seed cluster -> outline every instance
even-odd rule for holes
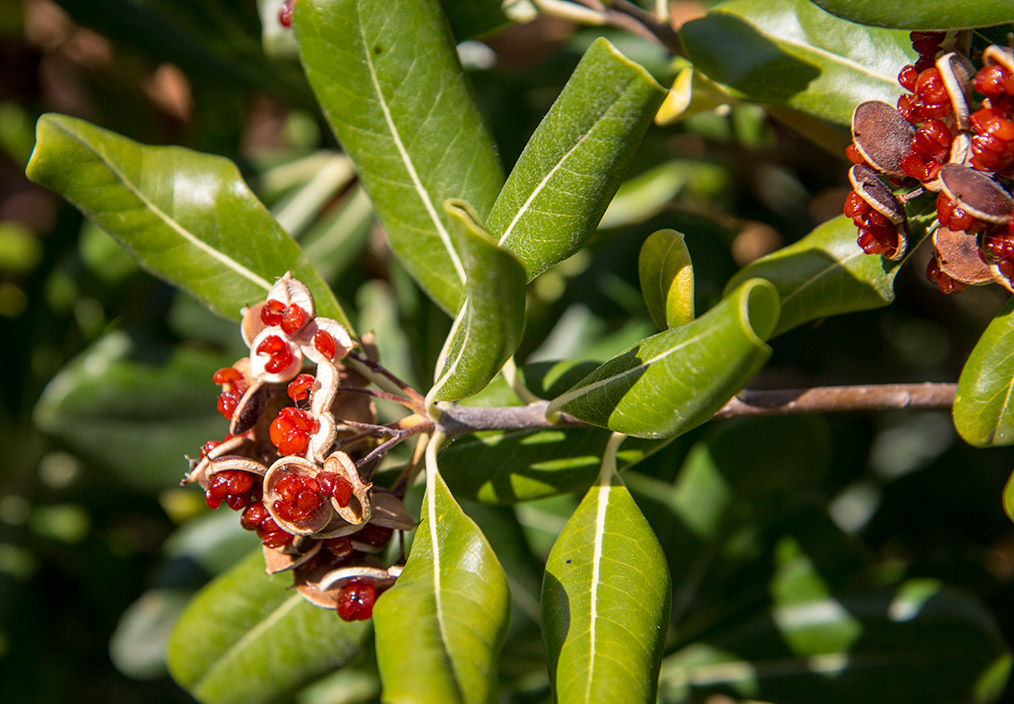
[[[204,489],[206,505],[215,510],[223,504],[241,513],[240,526],[261,538],[269,572],[292,570],[296,588],[313,603],[336,610],[344,620],[370,619],[375,598],[395,581],[397,569],[384,567],[378,557],[397,530],[414,527],[398,496],[363,481],[355,459],[364,457],[373,446],[371,439],[351,427],[339,426],[339,417],[360,424],[374,422],[372,403],[364,416],[363,395],[340,391],[342,385],[362,387],[364,380],[340,363],[355,343],[338,322],[316,316],[310,290],[287,274],[272,288],[267,300],[244,311],[243,334],[251,355],[212,374],[212,381],[222,387],[217,403],[218,409],[231,424],[223,440],[206,442],[183,483],[196,482]]]
[[[875,100],[857,106],[852,123],[853,142],[845,152],[854,165],[849,175],[855,189],[846,200],[843,212],[856,223],[859,233],[857,244],[867,253],[900,260],[907,248],[907,219],[903,204],[926,191],[936,192],[936,223],[932,225],[934,250],[926,275],[944,293],[958,292],[974,284],[999,283],[1014,292],[1014,203],[1011,193],[1014,182],[1014,48],[991,45],[980,53],[972,50],[970,31],[911,33],[910,37],[919,59],[899,71],[898,82],[906,90],[894,107]]]

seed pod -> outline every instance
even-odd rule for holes
[[[906,173],[900,168],[901,161],[908,151],[915,133],[915,127],[899,113],[897,109],[887,103],[873,100],[862,103],[856,107],[853,114],[851,127],[854,144],[865,160],[877,170],[892,176],[904,177]]]
[[[370,521],[372,516],[372,504],[370,492],[373,483],[364,483],[361,478],[354,462],[346,453],[339,451],[329,456],[324,463],[323,471],[332,472],[346,480],[353,488],[348,506],[343,507],[332,497],[330,502],[336,514],[352,526],[360,526]]]
[[[323,360],[336,362],[344,358],[351,349],[355,347],[355,343],[347,329],[335,320],[329,318],[317,317],[311,320],[299,334],[300,341],[305,341],[302,346],[303,354],[317,364]],[[329,336],[334,345],[334,354],[328,360],[315,343],[316,338],[318,333],[323,333]]]
[[[392,585],[401,571],[401,566],[393,566],[389,569],[385,569],[379,564],[367,564],[345,566],[334,570],[320,568],[307,572],[296,569],[294,585],[298,592],[309,602],[320,607],[333,610],[337,608],[339,596],[344,585],[354,579],[373,579],[377,585],[385,588]],[[321,581],[328,576],[328,586],[323,587]],[[376,562],[375,558],[367,557],[368,562]]]
[[[858,195],[874,210],[884,216],[897,228],[898,240],[897,244],[892,250],[885,252],[884,256],[891,260],[900,260],[907,248],[908,231],[907,222],[907,216],[901,202],[893,193],[876,175],[871,169],[861,165],[854,165],[849,172],[849,179]]]
[[[384,527],[404,531],[411,530],[415,527],[415,523],[399,498],[390,492],[381,490],[374,490],[371,495],[373,512],[371,523]]]
[[[951,146],[948,162],[952,164],[967,165],[972,155],[971,150],[971,139],[967,132],[960,132],[953,140]],[[939,186],[938,188],[929,190],[939,190]]]
[[[286,272],[274,285],[267,296],[267,301],[280,301],[287,310],[292,305],[298,305],[305,312],[307,322],[315,317],[315,308],[312,295],[306,285],[292,277],[290,272]]]
[[[252,443],[246,436],[237,436],[224,441],[209,451],[199,462],[194,465],[192,470],[186,474],[181,482],[181,486],[194,482],[198,482],[202,489],[207,489],[210,476],[214,471],[211,466],[213,461],[228,455],[243,456],[252,451]],[[259,473],[264,474],[262,465]]]
[[[261,312],[267,302],[261,301],[252,306],[246,307],[242,310],[241,335],[244,342],[248,347],[252,347],[254,339],[267,327],[261,319]]]
[[[991,224],[1001,225],[1011,222],[1014,199],[995,181],[984,173],[959,164],[945,164],[940,171],[940,178],[944,193],[973,217]]]
[[[321,541],[305,538],[298,535],[291,543],[281,548],[270,548],[263,545],[263,554],[265,561],[266,571],[269,575],[296,569],[306,563],[317,555],[323,546]]]
[[[342,567],[332,570],[324,575],[317,584],[318,588],[322,590],[328,590],[341,587],[345,583],[354,579],[365,578],[386,586],[393,584],[402,571],[403,567],[399,565],[395,565],[387,569],[364,566],[354,566]]]
[[[967,130],[970,126],[969,117],[970,113],[968,105],[971,93],[971,82],[975,71],[974,67],[967,58],[954,52],[950,52],[939,57],[936,62],[936,66],[942,78],[954,110],[954,119],[959,130]]]
[[[281,383],[289,381],[297,375],[302,368],[303,358],[300,347],[285,336],[270,328],[264,328],[251,343],[250,368],[252,376],[270,383]],[[287,361],[282,368],[268,372],[266,366],[276,359],[276,354],[258,353],[257,349],[271,337],[280,342],[280,346],[284,346],[288,353]],[[283,353],[278,353],[280,358]]]
[[[938,227],[933,233],[933,240],[937,255],[937,262],[941,271],[955,280],[968,285],[981,285],[993,281],[993,275],[989,267],[981,258],[975,236],[964,232],[956,232],[944,227]]]
[[[1001,66],[1014,75],[1014,48],[995,45],[990,45],[983,52],[983,61],[986,66],[997,64]]]
[[[262,377],[254,381],[241,398],[233,415],[230,427],[230,433],[235,436],[245,433],[255,425],[261,416],[267,404],[268,390]]]
[[[315,478],[321,469],[316,464],[300,457],[288,456],[281,458],[271,465],[264,476],[263,503],[278,526],[294,535],[315,535],[331,522],[333,514],[332,503],[323,499],[318,507],[308,517],[294,521],[287,520],[279,515],[274,505],[281,497],[277,489],[278,482],[290,473]]]

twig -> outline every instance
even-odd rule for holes
[[[712,418],[719,419],[748,416],[854,411],[876,411],[896,408],[919,409],[946,409],[952,407],[956,390],[956,383],[924,383],[917,384],[859,385],[787,390],[745,391],[725,404]],[[527,406],[509,407],[481,407],[451,406],[446,408],[439,424],[447,436],[451,438],[483,430],[537,429],[581,426],[586,424],[563,413],[557,423],[552,423],[545,418],[548,402],[541,401]]]
[[[732,399],[715,414],[714,418],[765,415],[782,415],[836,411],[875,411],[896,408],[919,409],[949,409],[953,404],[957,385],[952,383],[865,385],[770,391],[745,391]]]
[[[431,432],[434,428],[433,421],[425,420],[409,427],[398,431],[396,435],[380,444],[360,460],[356,464],[361,476],[364,481],[369,481],[378,463],[388,451],[411,436]]]
[[[381,375],[394,384],[412,400],[418,405],[418,410],[423,408],[425,400],[421,394],[384,367],[380,363],[354,352],[350,352],[348,357],[353,360],[366,367],[370,370]]]

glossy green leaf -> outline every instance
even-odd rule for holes
[[[955,427],[966,442],[979,447],[1011,445],[1014,441],[1014,299],[1011,299],[985,330],[968,359],[960,376],[953,411]]]
[[[910,580],[893,589],[845,594],[821,594],[819,588],[806,597],[804,588],[798,589],[796,598],[774,603],[770,609],[734,620],[728,627],[665,658],[660,679],[660,701],[671,703],[700,701],[712,693],[787,704],[845,704],[860,701],[871,704],[988,702],[996,699],[1006,682],[1011,664],[1009,651],[989,612],[976,600],[945,588],[931,580]]]
[[[450,235],[451,221],[440,205],[449,197],[469,202],[485,220],[504,179],[492,139],[459,64],[447,23],[436,0],[308,0],[297,3],[293,21],[300,45],[300,54],[308,79],[339,141],[355,162],[360,179],[370,195],[392,247],[412,275],[447,312],[457,311],[464,295],[466,270]]]
[[[120,331],[107,336],[79,356],[49,383],[35,408],[34,419],[38,428],[84,455],[131,486],[154,489],[176,485],[188,468],[184,453],[197,457],[200,447],[209,440],[221,438],[229,428],[216,409],[217,388],[210,381],[214,370],[233,363],[234,359],[188,347],[169,349],[148,344],[140,345]]]
[[[348,323],[333,294],[298,247],[244,183],[235,165],[225,158],[198,153],[182,147],[147,147],[79,119],[48,113],[37,124],[37,144],[26,172],[30,179],[62,195],[112,235],[145,269],[197,296],[219,315],[239,320],[241,308],[264,298],[276,278],[288,271],[309,286],[315,297],[318,313]]]
[[[656,231],[646,239],[639,254],[639,275],[642,293],[653,320],[660,329],[678,328],[694,319],[694,283],[693,264],[682,233],[669,229]]]
[[[779,316],[778,293],[772,285],[762,279],[751,279],[733,291],[710,311],[691,323],[647,338],[605,363],[568,391],[551,402],[548,413],[564,411],[586,422],[637,437],[656,438],[672,436],[686,431],[705,421],[748,382],[768,359],[771,350],[764,342],[775,328]]]
[[[902,91],[895,78],[901,67],[910,62],[911,51],[907,33],[860,26],[830,15],[806,0],[732,0],[716,7],[703,18],[686,23],[679,33],[689,57],[697,68],[735,97],[753,102],[791,107],[842,125],[848,125],[855,106],[866,100],[882,100],[893,104]]]
[[[590,489],[555,543],[547,563],[542,592],[542,625],[556,702],[615,702],[624,704],[655,701],[658,672],[668,624],[671,595],[671,582],[665,557],[652,530],[619,477],[606,465],[598,484]]]
[[[753,262],[735,275],[726,286],[726,291],[751,278],[760,277],[768,280],[777,288],[781,301],[781,315],[774,336],[810,321],[828,316],[886,306],[894,300],[893,282],[902,262],[893,262],[878,256],[866,255],[856,243],[856,228],[850,218],[839,216],[819,226],[801,240]],[[909,246],[914,249],[926,229],[916,221],[912,221],[912,235]]]
[[[440,0],[440,4],[446,16],[456,40],[460,42],[468,39],[487,34],[510,24],[510,20],[502,8],[503,0]]]
[[[599,429],[581,428],[560,428],[548,430],[524,430],[490,431],[473,434],[457,439],[440,454],[442,474],[457,498],[493,504],[511,504],[564,494],[585,491],[595,480],[610,433]],[[620,471],[634,465],[665,446],[665,442],[630,438],[621,446],[617,458]]]
[[[487,227],[502,247],[514,253],[523,261],[529,280],[578,251],[597,226],[643,136],[665,94],[662,88],[642,67],[621,55],[607,40],[600,38],[591,45],[548,114],[534,133],[514,167],[488,218]]]
[[[377,655],[384,688],[383,701],[395,703],[472,703],[496,701],[497,686],[497,663],[509,622],[510,596],[505,574],[485,537],[457,504],[437,470],[434,447],[429,449],[427,460],[427,488],[419,524],[405,568],[394,587],[378,599],[374,613]]]
[[[428,397],[437,400],[458,400],[479,392],[495,377],[520,343],[525,321],[526,280],[523,267],[514,255],[498,247],[481,226],[474,211],[463,201],[449,200],[443,206],[452,219],[452,236],[466,273],[466,296],[458,313],[441,354],[436,379]]]
[[[1014,10],[1008,0],[985,0],[973,3],[956,3],[951,0],[923,0],[917,3],[906,0],[810,0],[815,4],[838,17],[861,24],[910,30],[942,30],[991,26],[1005,23],[1014,22]]]
[[[175,680],[198,700],[210,704],[267,702],[290,697],[298,687],[358,657],[362,637],[369,630],[366,622],[346,622],[336,617],[335,613],[312,605],[290,588],[292,577],[286,573],[269,577],[265,575],[262,551],[258,548],[246,559],[203,589],[184,612],[171,635],[168,651],[169,670]]]

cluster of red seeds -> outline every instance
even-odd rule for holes
[[[897,102],[898,112],[917,128],[906,152],[897,166],[908,178],[890,178],[895,186],[909,187],[928,184],[938,179],[942,166],[952,158],[952,146],[959,132],[957,123],[970,125],[967,133],[969,155],[966,163],[973,169],[1004,178],[1014,178],[1014,73],[999,63],[984,66],[972,77],[972,87],[981,101],[980,108],[969,115],[968,123],[961,123],[942,75],[936,64],[938,55],[944,53],[945,32],[911,32],[910,39],[919,56],[914,64],[905,66],[898,74],[898,82],[906,91]],[[980,256],[986,263],[993,263],[1010,280],[1014,275],[1014,224],[999,225],[981,220],[941,191],[936,202],[938,219],[941,225],[955,232],[979,236]],[[845,202],[844,211],[859,227],[858,245],[868,254],[883,254],[892,250],[897,240],[891,236],[892,224],[869,207],[854,191]],[[946,293],[963,291],[968,286],[942,271],[935,254],[927,269],[927,277]],[[845,151],[852,162],[869,166],[854,144]]]
[[[881,214],[871,208],[854,190],[847,196],[844,212],[847,216],[851,217],[858,228],[859,232],[858,245],[868,254],[883,254],[894,248],[897,242],[897,227]]]
[[[217,404],[218,410],[227,420],[231,420],[240,400],[247,389],[242,373],[231,367],[218,369],[213,376],[213,383],[223,386],[223,390],[219,396]]]
[[[280,497],[273,505],[275,512],[284,519],[295,522],[305,519],[312,515],[327,497],[334,497],[340,507],[347,507],[351,499],[352,485],[344,477],[330,472],[323,472],[313,477],[290,472],[276,483],[275,488]]]
[[[272,443],[276,446],[281,455],[299,455],[305,452],[309,444],[310,436],[319,429],[319,422],[307,412],[291,407],[286,407],[281,410],[270,426],[269,432]]]
[[[233,510],[243,509],[260,500],[260,482],[255,481],[255,475],[241,470],[224,470],[213,475],[205,492],[205,500],[209,508],[217,509],[223,501]]]
[[[366,620],[371,618],[375,601],[378,593],[373,581],[365,579],[353,579],[345,584],[339,594],[337,608],[338,614],[344,621]]]
[[[241,518],[241,526],[246,530],[255,531],[265,546],[271,548],[280,548],[292,542],[295,537],[277,525],[262,501],[252,505],[245,510]]]

